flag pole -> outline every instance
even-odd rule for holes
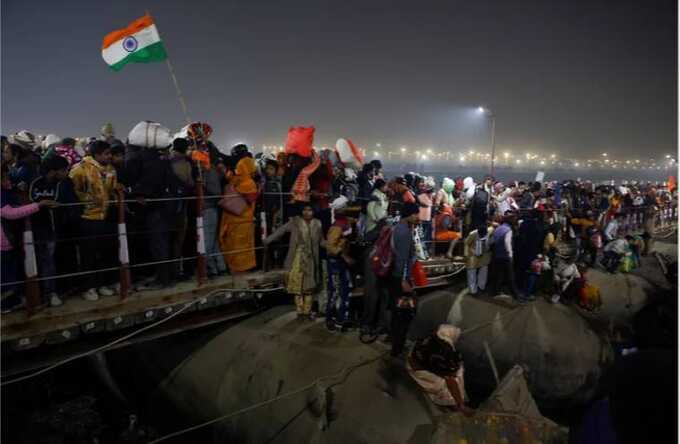
[[[189,115],[185,100],[181,90],[177,79],[175,75],[174,68],[170,60],[169,54],[166,47],[166,65],[168,69],[169,73],[174,85],[176,91],[176,95],[181,107],[187,124],[191,124],[192,121]],[[147,9],[145,12],[147,16],[151,17],[151,15]],[[160,38],[160,31],[159,36]]]
[[[188,113],[186,104],[182,93],[175,75],[173,66],[171,63],[169,56],[166,56],[166,64],[168,68],[169,72],[174,84],[176,90],[176,94],[182,108],[183,113],[187,124],[190,124],[192,121]]]

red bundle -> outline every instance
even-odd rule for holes
[[[294,154],[306,158],[312,157],[313,147],[313,141],[315,129],[312,125],[312,127],[291,127],[288,132],[285,148],[285,154]]]
[[[413,265],[412,272],[412,276],[415,286],[420,287],[426,286],[428,283],[428,278],[426,273],[420,261],[416,261]]]

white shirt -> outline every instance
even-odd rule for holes
[[[625,254],[627,251],[626,246],[627,248],[627,241],[624,239],[617,239],[612,241],[605,246],[604,249],[605,252],[612,251],[618,254]]]
[[[612,219],[607,225],[604,231],[604,235],[606,240],[611,241],[616,238],[617,230],[618,232],[619,225],[618,221],[616,219]]]

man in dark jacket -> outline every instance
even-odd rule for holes
[[[171,238],[171,259],[178,259],[182,257],[183,248],[188,226],[188,208],[190,201],[186,199],[194,195],[194,182],[192,174],[192,165],[187,156],[188,142],[185,138],[176,138],[173,142],[172,152],[170,155],[170,168],[168,188],[169,197],[178,199],[169,203]],[[178,280],[184,271],[182,266],[182,262],[178,261],[171,264],[172,274],[173,279]]]
[[[57,239],[57,234],[64,226],[78,219],[69,220],[68,215],[71,209],[67,207],[62,209],[56,208],[43,207],[40,211],[32,216],[32,226],[35,242],[35,251],[41,277],[51,277],[57,274],[55,254]],[[33,202],[39,202],[43,200],[49,200],[61,203],[72,203],[77,201],[74,193],[62,193],[63,183],[68,177],[68,162],[65,158],[58,156],[53,156],[48,158],[43,162],[42,169],[43,174],[32,181],[28,190],[29,200]],[[58,295],[55,280],[47,279],[41,282],[45,301],[54,307],[63,304]]]
[[[502,224],[494,231],[492,240],[493,250],[492,268],[494,278],[492,282],[491,294],[496,297],[498,294],[506,280],[509,284],[514,297],[521,302],[526,301],[517,287],[513,262],[513,247],[512,243],[513,233],[512,227],[515,217],[509,214],[504,216]]]
[[[150,259],[154,262],[168,261],[170,257],[170,246],[171,214],[172,202],[163,201],[159,202],[147,202],[147,200],[168,198],[172,171],[168,155],[168,147],[162,149],[144,148],[128,146],[129,152],[137,154],[125,164],[131,174],[128,179],[131,180],[130,191],[131,195],[136,198],[139,204],[145,207],[145,234],[144,238],[149,249]],[[153,280],[137,286],[137,291],[157,290],[169,286],[171,279],[171,264],[166,262],[155,264],[155,275]]]
[[[392,311],[391,333],[392,337],[392,347],[391,354],[396,357],[402,354],[408,329],[415,312],[415,301],[413,297],[413,288],[412,269],[416,259],[413,231],[419,220],[419,206],[414,203],[407,203],[402,207],[400,221],[393,230],[392,239],[394,258],[393,267],[389,283],[390,295],[390,307]]]

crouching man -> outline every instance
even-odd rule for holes
[[[436,332],[424,339],[417,342],[408,357],[406,367],[410,375],[436,405],[455,408],[466,416],[473,416],[475,411],[465,405],[464,370],[462,356],[455,348],[455,344],[461,333],[459,328],[446,324],[441,324]]]

